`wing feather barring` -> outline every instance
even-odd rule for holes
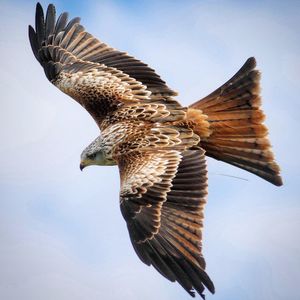
[[[203,299],[205,287],[214,294],[214,285],[205,271],[205,261],[202,254],[203,211],[207,193],[207,176],[205,156],[209,156],[246,170],[278,186],[282,185],[279,168],[274,158],[269,141],[267,128],[263,123],[265,117],[261,108],[260,87],[260,73],[255,69],[256,63],[255,58],[249,58],[239,71],[222,86],[206,97],[187,107],[183,107],[174,98],[177,94],[147,65],[124,52],[120,52],[95,38],[80,25],[80,18],[74,18],[68,22],[68,13],[63,13],[56,19],[55,7],[50,4],[45,15],[39,2],[36,8],[35,30],[29,25],[29,38],[34,55],[42,66],[49,81],[62,91],[73,98],[89,112],[102,132],[81,154],[81,169],[89,165],[118,165],[121,179],[120,204],[122,214],[126,222],[132,244],[139,258],[147,265],[151,265],[165,277],[171,281],[176,281],[193,297],[197,292]]]

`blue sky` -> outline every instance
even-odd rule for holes
[[[126,51],[151,65],[173,89],[177,90],[182,104],[187,105],[208,94],[232,76],[249,56],[255,56],[262,74],[262,87],[263,105],[276,158],[282,169],[284,186],[278,188],[252,175],[228,165],[209,159],[209,196],[205,211],[204,252],[207,263],[207,271],[215,283],[217,293],[213,296],[207,293],[207,299],[222,300],[257,299],[261,300],[276,299],[300,300],[299,282],[300,274],[300,213],[299,190],[300,174],[298,129],[300,105],[298,93],[300,68],[299,58],[300,50],[300,1],[54,1],[58,12],[66,10],[73,16],[81,16],[83,24],[89,32],[116,48]],[[130,244],[126,227],[120,213],[118,204],[119,182],[118,170],[114,167],[92,167],[79,172],[79,157],[81,152],[99,133],[91,117],[77,104],[50,84],[31,52],[27,36],[27,24],[34,24],[35,1],[2,1],[1,5],[0,74],[1,102],[0,119],[0,166],[0,298],[8,300],[115,299],[153,299],[176,300],[191,299],[179,285],[168,282],[154,270],[143,265],[136,256]],[[235,179],[221,174],[241,177],[248,180]],[[44,7],[49,3],[41,1]]]

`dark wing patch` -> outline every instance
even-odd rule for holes
[[[153,176],[149,171],[154,172],[155,165],[149,163],[156,160],[154,156],[144,159],[142,154],[137,158],[128,159],[128,157],[124,158],[123,162],[119,162],[121,178],[121,211],[126,221],[133,247],[139,257],[145,264],[152,265],[164,276],[171,281],[177,281],[190,295],[195,296],[194,290],[203,298],[204,285],[214,294],[214,285],[205,271],[205,262],[201,252],[201,245],[203,221],[203,209],[207,192],[207,175],[204,151],[200,150],[188,150],[183,152],[171,151],[168,155],[177,153],[171,169],[166,167],[163,174],[161,169],[156,172],[157,176]],[[140,166],[142,161],[148,161],[136,173],[136,166]],[[143,178],[147,181],[139,185],[137,178]],[[175,161],[177,165],[174,175],[174,165]],[[163,180],[164,176],[168,179],[167,183]],[[163,159],[167,159],[167,151]],[[145,183],[154,178],[151,183]],[[146,152],[144,157],[150,154]],[[156,166],[162,166],[161,162]],[[162,178],[161,182],[157,178]]]

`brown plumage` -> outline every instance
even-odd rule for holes
[[[278,186],[282,185],[282,180],[279,174],[279,167],[275,162],[268,137],[268,131],[266,127],[263,123],[265,116],[261,108],[260,85],[260,72],[255,70],[256,62],[254,58],[249,58],[239,71],[228,81],[208,96],[191,105],[191,108],[201,110],[202,114],[207,115],[208,127],[211,132],[208,136],[202,136],[201,145],[206,151],[206,155],[242,168],[259,176]]]
[[[132,244],[138,256],[145,264],[154,266],[163,276],[172,281],[177,281],[192,297],[196,292],[204,298],[204,287],[214,294],[214,285],[205,271],[205,263],[201,250],[201,241],[203,222],[203,212],[207,191],[207,176],[205,155],[224,161],[253,173],[277,185],[282,184],[278,166],[275,161],[267,135],[267,128],[263,125],[264,115],[260,107],[259,84],[260,74],[255,68],[255,58],[250,58],[233,77],[216,91],[187,108],[181,106],[174,98],[177,94],[148,66],[142,62],[101,42],[88,33],[80,23],[80,18],[75,18],[68,22],[68,13],[62,13],[56,21],[54,5],[49,4],[45,18],[41,5],[37,4],[35,30],[29,25],[29,36],[33,53],[44,69],[46,76],[54,85],[73,98],[91,114],[101,131],[101,135],[82,152],[81,168],[91,164],[119,166],[121,180],[120,205],[122,214],[127,224]]]

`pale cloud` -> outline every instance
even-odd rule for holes
[[[78,11],[86,28],[92,33],[113,46],[129,52],[153,66],[170,85],[180,92],[179,100],[186,105],[211,92],[235,73],[248,56],[255,55],[262,73],[264,106],[275,152],[283,171],[285,186],[279,189],[243,171],[209,159],[209,197],[206,209],[204,250],[209,274],[215,282],[217,294],[207,299],[287,299],[297,299],[300,295],[295,288],[299,274],[299,204],[297,200],[300,161],[296,159],[299,149],[299,142],[294,136],[299,128],[297,89],[298,78],[299,31],[293,22],[297,9],[285,17],[264,6],[253,4],[250,8],[230,2],[225,6],[212,2],[192,1],[184,5],[156,2],[144,3],[145,8],[128,8],[125,4],[110,1],[88,2],[83,12]],[[103,299],[148,299],[189,299],[188,295],[177,285],[169,283],[154,270],[145,266],[139,261],[131,247],[126,227],[119,211],[118,197],[119,181],[117,168],[90,168],[81,173],[78,166],[80,152],[99,132],[88,114],[77,104],[50,84],[32,54],[27,37],[27,24],[34,21],[34,1],[23,2],[3,2],[1,9],[2,24],[0,83],[2,89],[0,119],[1,124],[0,173],[1,198],[0,207],[0,297],[4,299]],[[248,182],[216,175],[221,173],[248,178]],[[69,3],[56,2],[57,10],[68,9]]]

